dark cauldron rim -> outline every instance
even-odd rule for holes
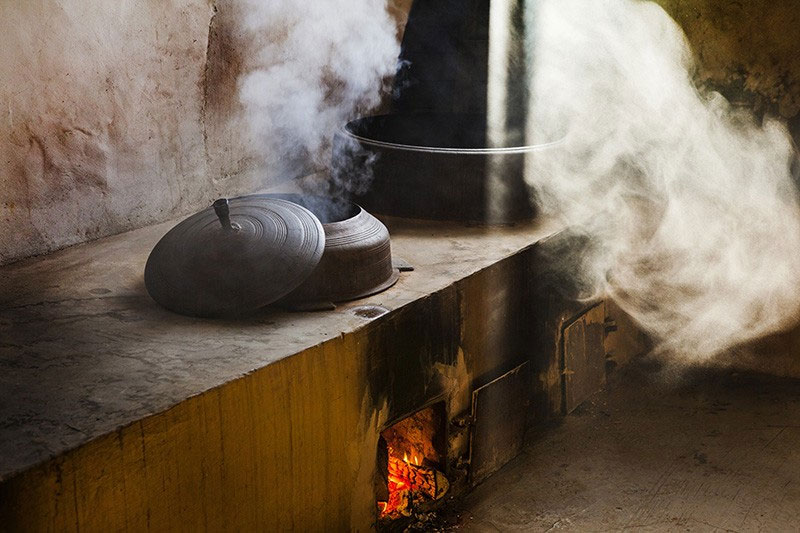
[[[541,151],[556,147],[564,143],[566,136],[553,141],[531,145],[526,145],[511,147],[499,147],[495,148],[487,147],[475,148],[437,147],[407,144],[382,141],[354,133],[352,129],[358,122],[368,119],[395,116],[404,116],[397,114],[385,114],[360,117],[349,122],[340,128],[340,132],[364,145],[369,145],[384,148],[407,151],[429,153],[482,155],[495,154],[520,154]]]

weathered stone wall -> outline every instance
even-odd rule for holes
[[[0,263],[161,220],[197,204],[207,196],[214,183],[206,176],[203,128],[203,82],[209,20],[214,10],[207,0],[138,1],[62,0],[55,2],[33,1],[0,3],[0,31],[5,45],[0,49],[0,101],[3,105],[0,138]]]
[[[256,190],[284,179],[270,166],[281,154],[260,154],[249,137],[238,95],[237,79],[247,66],[248,53],[258,44],[251,35],[244,35],[236,21],[243,3],[232,0],[121,0],[113,2],[98,0],[32,0],[0,3],[0,28],[4,43],[0,55],[0,264],[174,217],[195,210],[221,194],[230,195]],[[409,1],[391,2],[392,12],[402,24]],[[257,38],[270,40],[276,36],[264,35]]]
[[[800,25],[800,4],[795,0],[656,0],[683,28],[697,58],[697,78],[700,83],[718,90],[733,102],[754,106],[758,112],[767,112],[788,120],[797,141],[800,130],[800,40],[797,36]]]

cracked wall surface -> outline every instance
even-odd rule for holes
[[[755,107],[757,112],[778,116],[789,122],[796,141],[800,136],[800,41],[797,37],[800,24],[800,4],[795,0],[656,0],[678,22],[686,33],[697,60],[697,79],[699,83],[717,90],[733,102]]]
[[[0,3],[0,31],[6,45],[0,51],[0,99],[2,103],[0,137],[0,263],[148,224],[186,211],[207,198],[213,185],[207,178],[203,138],[203,80],[209,20],[214,10],[208,0],[136,1],[67,0]]]
[[[248,193],[288,177],[277,175],[270,165],[282,154],[262,154],[249,137],[238,95],[237,81],[258,42],[243,34],[237,22],[243,3],[232,0],[117,0],[30,0],[0,3],[0,29],[5,43],[0,53],[0,264],[187,214],[210,203],[216,196]],[[391,0],[392,9],[399,21],[405,18],[410,1]],[[266,34],[256,39],[275,38]]]

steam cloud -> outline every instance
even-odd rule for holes
[[[699,91],[692,81],[693,58],[681,29],[654,3],[626,0],[542,0],[527,14],[529,26],[535,24],[528,139],[558,138],[566,134],[565,143],[558,157],[532,155],[527,163],[526,180],[535,190],[542,209],[565,219],[575,232],[590,241],[578,263],[585,296],[610,296],[660,342],[660,349],[694,360],[708,358],[732,346],[790,326],[797,320],[800,303],[800,210],[790,168],[795,148],[783,126],[769,119],[760,124],[746,111],[734,108],[717,93]]]
[[[288,178],[330,166],[330,141],[335,131],[356,114],[361,114],[379,104],[384,81],[394,73],[399,52],[395,22],[387,12],[386,0],[316,0],[305,2],[290,0],[245,0],[242,28],[248,33],[261,38],[256,68],[247,73],[240,81],[240,99],[248,113],[248,122],[261,150],[266,154],[279,154],[279,162]],[[359,180],[362,176],[353,175],[350,179]]]
[[[718,93],[698,91],[692,80],[693,57],[681,30],[657,4],[632,0],[538,0],[526,12],[533,41],[532,75],[526,137],[530,140],[565,138],[559,153],[533,153],[526,163],[526,178],[542,210],[563,218],[575,233],[589,240],[576,266],[586,297],[610,296],[660,342],[660,349],[692,359],[708,358],[732,346],[785,328],[796,322],[800,313],[800,209],[790,169],[795,147],[781,123],[767,119],[760,125],[748,111],[733,108]],[[240,94],[253,132],[265,152],[280,153],[286,171],[293,175],[329,165],[331,134],[351,117],[379,104],[382,82],[394,73],[399,52],[393,20],[387,14],[385,0],[317,0],[301,3],[288,0],[246,0],[244,30],[267,37],[259,52],[258,66],[241,79]],[[350,175],[356,181],[338,189],[353,190],[363,186],[364,176]]]

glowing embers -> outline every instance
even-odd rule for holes
[[[378,454],[379,471],[381,475],[377,504],[380,519],[389,520],[411,515],[416,511],[426,510],[430,503],[443,498],[449,487],[449,483],[445,475],[441,470],[444,456],[441,452],[444,442],[443,428],[444,412],[444,404],[436,404],[400,421],[383,431],[380,438]]]
[[[400,516],[410,516],[414,508],[428,501],[439,500],[447,491],[449,484],[444,474],[432,467],[420,465],[407,461],[407,457],[400,459],[390,456],[388,462],[388,482],[389,496],[388,501],[378,502],[379,506],[380,518],[396,518]]]

